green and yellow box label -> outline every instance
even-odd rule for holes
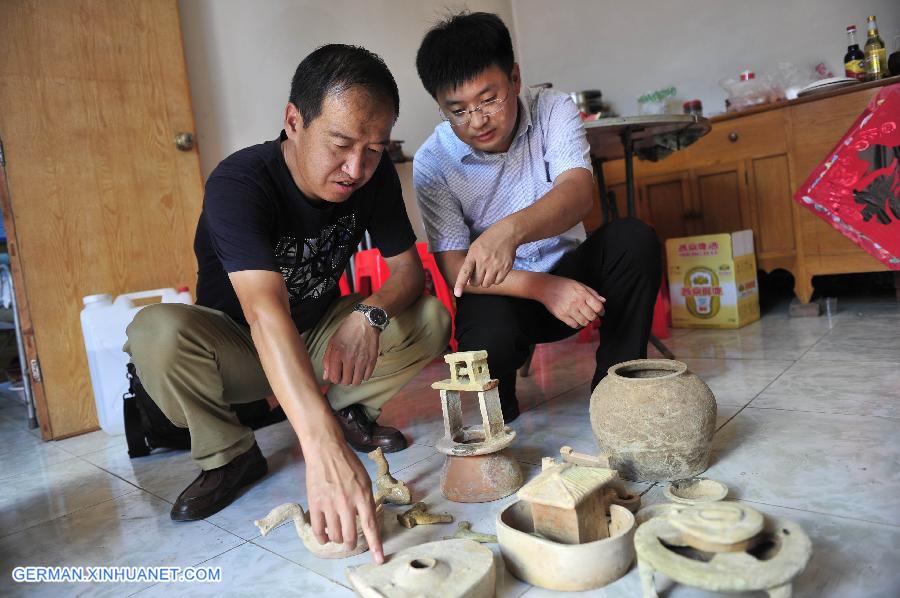
[[[759,318],[758,287],[756,277],[756,264],[753,249],[752,230],[738,232],[671,239],[666,244],[673,327],[689,328],[738,328]]]

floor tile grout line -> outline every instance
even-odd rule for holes
[[[80,457],[106,450],[110,448],[114,448],[114,445],[110,445],[100,448],[88,451],[82,454],[77,454],[59,444],[59,443],[70,439],[68,438],[58,441],[53,441],[52,446],[76,457]],[[120,446],[127,450],[127,444],[123,442]],[[92,433],[102,432],[102,430],[96,430],[92,432],[88,432],[88,434],[94,434]],[[72,438],[77,438],[81,436],[73,436]]]
[[[434,455],[440,452],[433,446],[427,445],[423,445],[419,444],[418,446],[427,446],[435,451],[431,454],[415,461],[401,468],[394,471],[392,469],[391,473],[398,473],[416,465],[434,457]]]
[[[546,404],[553,400],[557,399],[563,395],[568,393],[574,390],[578,387],[584,384],[590,384],[589,380],[585,382],[580,382],[575,384],[569,388],[551,396],[540,402],[536,403],[520,412],[522,413],[526,413]]]
[[[792,363],[784,369],[772,380],[767,384],[757,393],[742,407],[731,417],[726,420],[721,426],[717,427],[716,432],[720,430],[734,419],[738,415],[765,392],[769,388],[783,376],[787,372],[794,367],[795,367],[800,358],[791,360]]]
[[[353,589],[347,586],[342,583],[312,569],[290,558],[256,542],[254,540],[250,540],[246,543],[252,544],[266,551],[298,566],[305,570],[325,579],[332,583],[353,591]]]
[[[107,502],[113,501],[132,494],[143,489],[137,488],[128,491],[116,496],[111,497],[89,505],[84,506],[40,522],[6,534],[0,533],[0,539],[6,538],[17,534],[52,522],[73,515],[82,511],[88,509],[98,506]]]
[[[142,491],[170,505],[174,503],[148,489],[144,488],[114,472],[106,469],[105,468],[82,457],[76,457],[86,463],[130,485],[137,489]]]
[[[832,415],[854,417],[868,417],[889,420],[889,421],[900,420],[900,417],[881,415],[843,412],[825,411],[818,411],[807,409],[791,409],[780,407],[771,407],[753,406],[754,409],[769,410],[803,413],[811,413],[823,415]]]
[[[25,475],[31,475],[34,473],[28,469],[21,471],[8,475],[0,475],[0,482],[6,481],[11,479],[17,477]],[[48,467],[52,467],[68,463],[78,457],[70,457],[57,462],[49,464],[50,465],[43,463],[39,465],[40,469],[43,470]]]
[[[242,542],[220,553],[214,555],[189,566],[195,568],[199,567],[213,559],[228,553],[250,542],[242,539],[241,537]],[[129,596],[133,596],[157,586],[162,586],[165,582],[157,582],[147,587],[143,588],[132,594],[127,595]],[[174,581],[169,583],[175,583]]]
[[[760,501],[753,500],[745,498],[738,498],[738,502],[745,502],[790,510],[800,512],[831,517],[837,519],[854,521],[893,528],[900,528],[900,524],[893,524],[839,514],[804,509]]]

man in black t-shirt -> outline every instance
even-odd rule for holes
[[[199,267],[196,306],[161,304],[143,308],[129,327],[127,347],[146,390],[172,423],[190,429],[192,455],[204,471],[176,500],[171,513],[174,520],[204,519],[233,502],[239,488],[265,475],[268,468],[250,429],[240,424],[231,406],[266,398],[283,409],[299,439],[304,456],[311,523],[318,540],[355,544],[357,513],[376,561],[383,561],[369,477],[348,443],[358,450],[402,450],[407,443],[399,431],[374,424],[382,405],[447,346],[450,315],[436,299],[422,296],[424,274],[402,198],[399,180],[385,149],[400,106],[396,83],[381,58],[359,47],[328,44],[311,53],[297,68],[280,138],[239,151],[222,161],[209,177],[194,245]],[[392,274],[383,286],[362,303],[359,295],[339,296],[337,282],[366,230],[386,261]],[[319,389],[331,383],[326,398]]]

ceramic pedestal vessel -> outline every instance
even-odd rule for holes
[[[601,449],[609,459],[610,466],[627,479],[647,481],[677,480],[695,476],[707,468],[716,419],[716,404],[714,395],[701,379],[689,371],[684,363],[671,360],[634,360],[615,365],[608,370],[608,374],[598,385],[591,396],[590,413],[592,427]]]

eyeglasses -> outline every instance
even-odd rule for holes
[[[494,115],[502,111],[506,105],[504,103],[510,95],[508,90],[506,97],[499,99],[497,98],[480,102],[476,107],[471,110],[463,109],[453,110],[448,114],[441,108],[440,112],[442,119],[449,122],[451,126],[458,127],[465,126],[470,123],[472,115],[476,112],[480,112],[483,118]]]

